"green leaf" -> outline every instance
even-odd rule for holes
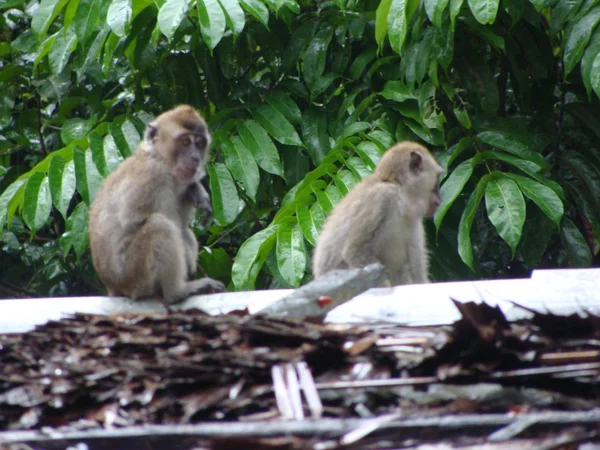
[[[545,215],[540,211],[533,211],[533,213],[529,214],[524,226],[523,235],[519,247],[519,253],[524,262],[531,268],[540,267],[540,262],[543,256],[546,252],[553,235],[557,230],[555,224]]]
[[[385,36],[387,35],[388,27],[388,19],[389,11],[391,4],[391,0],[381,0],[381,1],[376,11],[375,30],[375,35],[376,41],[378,45],[378,52],[381,53],[383,49]]]
[[[359,143],[356,147],[353,147],[359,155],[364,163],[372,170],[376,167],[384,152],[381,147],[373,142],[368,141],[364,141]]]
[[[304,275],[306,267],[306,251],[304,243],[304,238],[299,228],[295,227],[291,227],[281,224],[277,233],[276,254],[278,267],[280,274],[289,286],[295,288],[299,287]]]
[[[366,69],[375,58],[376,58],[377,54],[375,49],[369,49],[357,56],[352,63],[349,72],[350,78],[353,80],[358,80]]]
[[[114,64],[113,56],[116,49],[118,45],[121,40],[116,34],[110,33],[105,43],[102,56],[101,65],[102,69],[102,73],[106,76],[114,70],[113,62]]]
[[[473,171],[474,158],[469,159],[464,161],[455,168],[440,189],[442,201],[434,217],[434,223],[438,232],[440,227],[440,226],[447,212],[463,189],[465,185],[472,175]]]
[[[77,190],[81,195],[85,203],[89,206],[95,197],[98,190],[103,180],[102,176],[99,172],[94,163],[91,155],[91,151],[87,150],[87,151],[77,147],[74,151],[74,158]]]
[[[362,159],[355,157],[350,157],[346,162],[346,166],[355,173],[358,178],[362,179],[372,174],[372,170],[366,166]]]
[[[380,129],[374,129],[367,134],[367,138],[372,142],[376,144],[380,150],[379,154],[386,151],[390,148],[394,146],[396,142],[392,134],[387,131]],[[361,146],[362,143],[357,146],[362,147]],[[366,141],[365,144],[369,144]]]
[[[542,167],[534,162],[524,159],[520,157],[505,153],[501,151],[486,151],[481,153],[482,157],[486,160],[494,159],[495,160],[499,160],[505,162],[514,166],[533,177],[537,178],[541,176]]]
[[[279,91],[274,91],[267,98],[267,103],[279,112],[293,125],[299,125],[301,121],[301,111],[290,95]]]
[[[238,0],[218,0],[222,8],[225,15],[227,25],[232,32],[235,38],[242,32],[245,25],[245,15],[243,9],[242,9]]]
[[[580,60],[595,28],[600,20],[600,5],[593,8],[579,20],[570,24],[565,33],[564,46],[564,77],[566,77]]]
[[[272,225],[255,234],[243,243],[236,256],[232,268],[232,282],[237,290],[246,290],[253,289],[259,271],[276,241],[276,234],[278,230],[278,225]]]
[[[419,99],[419,108],[423,123],[428,129],[436,129],[443,132],[445,128],[446,119],[443,112],[437,105],[438,103],[435,99],[436,88],[430,80],[426,81],[421,88]]]
[[[238,136],[234,136],[229,140],[222,141],[221,147],[223,151],[227,167],[231,172],[233,176],[248,196],[255,201],[260,179],[259,169],[251,153]]]
[[[578,216],[584,225],[587,238],[586,240],[590,246],[593,255],[598,255],[600,252],[600,215],[596,212],[596,208],[589,192],[580,188],[579,183],[573,182],[568,182],[564,184],[568,192],[570,199],[572,199],[576,206]]]
[[[196,0],[198,9],[199,22],[202,35],[204,41],[211,51],[215,48],[222,38],[224,34],[226,26],[226,19],[223,10],[217,0]]]
[[[598,53],[595,58],[593,63],[590,75],[590,84],[597,96],[600,96],[600,53]]]
[[[322,180],[318,180],[311,183],[310,187],[312,191],[315,195],[319,204],[325,213],[328,214],[332,210],[335,203],[331,201],[331,199],[323,192],[327,187],[326,183]]]
[[[491,24],[495,21],[498,10],[500,0],[468,0],[469,6],[476,20],[483,25],[487,24]]]
[[[89,246],[89,209],[87,204],[80,202],[74,209],[72,213],[66,222],[65,229],[69,239],[69,243],[73,246],[78,260]]]
[[[473,221],[477,210],[485,192],[489,181],[492,178],[489,174],[482,177],[478,183],[475,189],[472,193],[463,211],[458,228],[458,252],[463,262],[474,271],[473,260],[473,249],[470,235]]]
[[[450,3],[450,15],[452,27],[452,30],[456,29],[455,28],[456,17],[457,17],[461,9],[464,2],[464,0],[451,0]]]
[[[303,72],[306,83],[311,91],[313,91],[316,83],[323,73],[325,68],[328,47],[333,36],[333,28],[328,22],[322,22],[320,28],[309,44],[303,60]]]
[[[401,55],[403,46],[406,36],[408,23],[406,10],[407,6],[407,0],[391,0],[389,11],[387,18],[388,35],[391,46],[394,51],[400,55]]]
[[[345,196],[360,180],[353,171],[347,170],[341,170],[333,176],[333,180],[336,186],[340,191]]]
[[[327,132],[327,118],[324,112],[313,108],[307,109],[302,117],[302,135],[308,151],[314,164],[318,165],[329,151],[330,149],[330,144]]]
[[[215,218],[220,225],[227,225],[233,222],[239,214],[239,204],[240,200],[238,194],[235,184],[230,172],[224,164],[220,163],[216,163],[207,165],[211,195]]]
[[[67,218],[67,212],[76,187],[76,182],[74,161],[72,160],[67,163],[60,155],[54,155],[50,161],[48,173],[49,184],[52,202],[56,208],[65,219]]]
[[[284,53],[282,63],[284,69],[288,71],[302,59],[305,51],[316,32],[318,25],[318,21],[311,19],[302,22],[302,23],[292,35],[289,43]]]
[[[367,130],[371,127],[370,123],[366,122],[354,122],[347,126],[338,138],[336,142],[336,146],[342,142],[349,137],[356,135]]]
[[[552,12],[550,23],[550,33],[553,37],[555,35],[564,28],[564,24],[575,16],[584,0],[563,0],[556,4]]]
[[[278,141],[283,144],[288,145],[304,146],[296,131],[290,122],[278,111],[270,106],[264,105],[252,110],[252,114],[256,121],[260,123],[266,131]]]
[[[160,30],[166,37],[170,41],[186,15],[188,8],[188,4],[187,0],[166,0],[166,1],[159,10],[157,18],[157,25]]]
[[[97,121],[95,117],[91,117],[88,121],[80,118],[76,118],[70,119],[65,120],[61,128],[61,138],[65,145],[67,145],[74,141],[84,139],[96,123]]]
[[[387,81],[385,84],[383,89],[380,93],[384,98],[398,102],[403,102],[407,100],[419,98],[412,92],[412,90],[410,87],[401,81]]]
[[[84,51],[85,57],[81,63],[81,58],[76,59],[77,63],[76,71],[78,80],[82,80],[88,69],[92,63],[97,61],[102,48],[110,33],[110,31],[106,26],[96,33],[91,43]]]
[[[57,38],[60,33],[59,31],[53,35],[47,38],[40,46],[36,55],[34,62],[34,68],[36,68],[40,62],[49,52]],[[10,46],[9,49],[10,51]]]
[[[79,0],[79,2],[76,13],[75,12],[74,23],[75,33],[79,42],[83,45],[87,44],[88,40],[96,30],[101,17],[105,14],[108,4],[107,0]]]
[[[591,96],[592,84],[591,80],[594,63],[600,53],[600,28],[597,28],[592,35],[590,41],[583,54],[581,61],[581,75],[589,97]],[[596,78],[596,83],[600,82],[597,78],[600,78],[600,68],[596,66],[596,69],[593,74],[594,78]]]
[[[592,254],[585,238],[574,223],[564,216],[562,223],[561,230],[561,235],[567,254],[570,267],[588,267],[592,265]]]
[[[245,146],[249,149],[258,165],[265,171],[279,176],[284,177],[283,166],[280,159],[278,151],[268,134],[258,123],[253,120],[246,120],[246,121],[238,123],[237,130]]]
[[[77,46],[77,38],[73,30],[69,28],[58,35],[55,40],[48,54],[51,70],[54,75],[58,75],[62,73],[68,62],[70,56]]]
[[[517,184],[513,181],[503,176],[503,174],[496,172],[499,176],[492,179],[488,184],[486,190],[486,206],[488,217],[496,229],[498,233],[511,248],[513,259],[522,234],[522,230],[525,219],[526,207],[522,193]]]
[[[12,215],[9,210],[11,202],[16,195],[20,191],[18,190],[24,189],[24,185],[27,180],[25,179],[17,179],[4,190],[0,196],[0,230],[5,226],[6,221],[11,219]]]
[[[531,2],[539,12],[540,9],[550,6],[554,3],[556,3],[555,0],[530,0]]]
[[[443,13],[448,6],[449,0],[424,0],[425,8],[427,15],[432,23],[437,27],[441,29],[442,23],[442,17]]]
[[[113,0],[108,8],[106,21],[113,33],[119,37],[123,37],[127,35],[131,28],[132,13],[131,0]]]
[[[72,24],[75,18],[76,13],[79,6],[79,0],[70,0],[65,10],[64,14],[63,25],[62,29],[68,29]]]
[[[240,0],[240,3],[243,8],[256,19],[264,25],[268,30],[269,13],[267,7],[263,3],[258,0]]]
[[[502,131],[486,131],[478,134],[477,136],[481,141],[493,146],[501,149],[525,159],[533,162],[543,168],[549,168],[548,163],[542,155],[529,149],[528,143],[521,140],[516,136]]]
[[[303,203],[299,203],[296,207],[296,215],[299,226],[304,236],[311,244],[314,247],[317,241],[325,220],[325,215],[321,207],[317,202],[310,205]]]
[[[227,284],[231,278],[231,273],[232,261],[225,249],[219,248],[211,248],[204,246],[201,250],[199,256],[199,263],[206,273],[206,275],[214,279],[217,279]]]
[[[49,217],[51,211],[52,201],[50,193],[48,177],[42,172],[34,172],[29,178],[25,186],[22,216],[25,223],[31,230],[34,234],[45,225]]]
[[[140,143],[141,139],[140,134],[133,123],[127,118],[120,126],[114,122],[110,124],[109,129],[112,136],[117,146],[123,157],[130,156]]]
[[[117,167],[123,159],[117,148],[111,135],[106,135],[104,139],[95,132],[93,132],[88,135],[88,140],[92,155],[93,161],[100,173],[105,177]]]
[[[31,21],[31,28],[38,38],[40,40],[44,39],[50,26],[68,2],[70,0],[42,0],[34,14]]]
[[[589,192],[592,199],[594,200],[597,210],[600,210],[600,171],[582,154],[574,150],[569,149],[569,151],[564,152],[563,156],[570,167],[573,173]]]
[[[551,220],[559,227],[564,211],[564,206],[558,195],[550,188],[536,181],[526,177],[509,173],[503,174],[516,182],[523,194],[535,203],[544,213]]]

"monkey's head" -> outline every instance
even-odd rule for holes
[[[208,151],[211,141],[211,136],[205,121],[194,108],[188,105],[181,105],[158,116],[152,123],[148,124],[145,134],[143,149],[165,162],[171,170],[176,181],[183,184],[201,179],[204,174],[205,162],[208,156]]]
[[[443,169],[427,149],[418,143],[406,141],[398,144],[386,151],[375,169],[375,174],[383,181],[398,184],[409,193],[411,198],[416,200],[424,216],[433,216],[442,201],[439,186],[439,180]]]

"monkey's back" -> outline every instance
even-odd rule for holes
[[[393,212],[401,209],[401,199],[398,193],[398,186],[381,182],[371,175],[360,182],[336,205],[326,220],[318,240],[313,257],[313,276],[318,277],[331,270],[358,267],[374,261],[375,255],[355,255],[350,259],[361,262],[357,264],[348,261],[348,252],[360,251],[367,241],[378,245],[377,237],[388,224],[394,222],[396,218]]]
[[[170,173],[159,166],[161,162],[139,150],[131,156],[125,159],[116,170],[105,179],[98,191],[90,211],[90,247],[94,265],[103,282],[120,278],[120,274],[129,245],[148,216],[166,207],[174,211],[160,211],[177,217],[176,204],[176,194]]]

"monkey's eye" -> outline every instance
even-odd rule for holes
[[[181,141],[182,145],[187,146],[189,146],[191,143],[192,142],[189,136],[185,136],[181,138]]]
[[[204,147],[206,144],[206,140],[204,136],[202,135],[198,135],[196,136],[194,141],[196,146],[199,147]]]

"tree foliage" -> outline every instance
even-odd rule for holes
[[[215,136],[208,175],[215,221],[208,229],[195,228],[202,244],[200,262],[206,272],[237,289],[299,285],[310,277],[310,254],[326,215],[348,190],[371,172],[385,150],[401,139],[419,140],[432,149],[446,170],[442,182],[443,204],[428,228],[435,280],[524,275],[533,267],[579,267],[591,265],[600,248],[600,160],[597,143],[600,132],[600,7],[595,0],[335,0],[320,2],[293,0],[0,0],[0,212],[2,281],[43,294],[94,293],[101,290],[90,263],[87,230],[89,206],[103,178],[136,148],[146,123],[157,114],[180,103],[191,103],[204,114]]]

